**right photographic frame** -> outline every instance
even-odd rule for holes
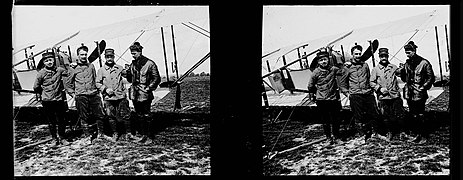
[[[450,44],[450,5],[360,5],[316,6],[312,5],[282,6],[265,5],[263,9],[262,44],[262,99],[263,175],[268,176],[295,175],[450,175],[450,153],[451,135],[449,99],[451,49]]]

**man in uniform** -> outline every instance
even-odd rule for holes
[[[132,83],[132,84],[129,90],[129,97],[132,101],[134,106],[137,117],[140,124],[142,138],[137,142],[147,144],[151,144],[153,135],[150,128],[151,126],[151,103],[154,98],[153,92],[157,87],[161,81],[158,69],[156,63],[152,60],[142,55],[142,47],[139,42],[135,42],[130,48],[131,53],[134,59],[130,65],[129,69],[126,76],[128,81]]]
[[[57,63],[55,61],[55,54],[52,52],[46,52],[42,54],[42,60],[44,67],[38,73],[33,87],[34,91],[41,94],[41,101],[43,108],[44,113],[48,120],[50,133],[56,145],[62,144],[67,145],[68,143],[65,134],[65,130],[67,123],[65,119],[65,114],[67,106],[65,100],[63,77],[67,76],[67,70],[61,67],[57,67]]]
[[[313,95],[315,92],[315,96],[317,107],[320,111],[323,124],[324,132],[331,145],[340,141],[340,136],[339,129],[340,123],[338,118],[341,107],[340,96],[339,96],[337,79],[336,76],[341,76],[341,69],[333,65],[329,64],[329,53],[325,50],[318,53],[317,52],[318,66],[313,72],[312,75],[309,79],[308,87],[309,93],[309,98],[313,100]]]
[[[90,135],[90,142],[97,138],[103,138],[107,140],[113,140],[104,134],[104,124],[105,116],[102,108],[102,104],[98,89],[96,85],[96,72],[95,68],[93,64],[87,61],[88,48],[86,46],[82,46],[77,49],[77,56],[78,58],[76,67],[70,71],[70,74],[68,80],[68,87],[67,91],[71,97],[75,97],[76,107],[79,115],[78,120],[81,124],[84,132],[84,140],[86,141]]]
[[[399,68],[398,76],[400,76],[401,80],[406,83],[403,89],[403,94],[407,102],[412,120],[412,122],[417,123],[416,127],[418,134],[416,138],[413,141],[421,144],[426,143],[429,135],[429,130],[426,124],[425,109],[425,103],[428,97],[427,91],[431,88],[435,80],[435,76],[430,62],[422,57],[416,54],[417,47],[412,40],[404,46],[405,52],[408,58],[405,64]]]
[[[379,48],[379,55],[380,61],[378,66],[374,67],[371,73],[370,79],[370,83],[377,95],[379,109],[385,121],[387,132],[387,140],[392,141],[395,136],[402,130],[403,124],[402,120],[403,120],[405,114],[403,106],[403,102],[400,95],[398,83],[396,75],[397,69],[398,69],[396,65],[392,64],[388,61],[389,54],[387,48]]]
[[[103,97],[105,110],[112,130],[113,130],[113,140],[117,141],[121,136],[123,140],[124,139],[132,140],[136,139],[130,132],[130,111],[129,102],[126,95],[127,92],[123,82],[123,78],[122,75],[124,70],[122,66],[115,63],[114,58],[114,49],[109,48],[106,49],[104,54],[106,61],[102,68],[99,69],[97,73],[96,84],[100,91]]]
[[[349,64],[351,64],[345,67],[342,79],[341,92],[347,97],[349,97],[350,102],[350,106],[353,113],[353,118],[360,121],[362,123],[365,142],[365,144],[372,134],[372,128],[376,128],[374,129],[377,130],[378,116],[377,106],[375,98],[373,94],[373,89],[370,85],[370,70],[368,64],[361,60],[362,51],[362,47],[360,45],[356,45],[350,50],[353,58]]]

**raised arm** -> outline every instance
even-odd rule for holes
[[[379,91],[381,87],[377,81],[377,77],[378,73],[376,69],[377,68],[373,68],[371,72],[370,79],[370,85],[374,90],[374,91],[378,92]]]
[[[75,93],[75,76],[76,72],[75,72],[76,70],[72,68],[71,68],[67,71],[68,73],[68,77],[66,82],[67,86],[65,86],[66,88],[67,93],[71,96],[74,97]]]
[[[341,71],[341,74],[339,80],[339,87],[341,91],[344,95],[348,94],[349,88],[349,84],[348,82],[349,72],[347,67],[343,67],[340,71]]]
[[[95,83],[96,81],[96,86],[99,90],[99,91],[103,93],[104,91],[105,93],[106,87],[103,83],[103,68],[100,68],[97,72],[96,80]]]

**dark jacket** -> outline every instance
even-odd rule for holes
[[[316,97],[316,100],[338,100],[340,99],[338,89],[338,85],[336,76],[342,75],[341,74],[341,69],[335,66],[331,66],[326,69],[320,68],[322,67],[317,67],[313,72],[311,77],[309,78],[308,89],[310,93],[317,92],[315,93]]]
[[[68,80],[68,89],[67,89],[69,94],[80,95],[93,95],[98,93],[98,90],[96,84],[96,71],[94,65],[90,63],[85,63],[87,64],[78,64],[73,70],[71,67],[71,69]]]
[[[415,101],[429,98],[428,97],[427,91],[431,88],[435,80],[434,72],[433,71],[432,66],[429,61],[420,56],[416,55],[415,56],[406,60],[404,67],[399,69],[397,75],[406,83],[403,90],[404,98],[408,100],[413,100]]]
[[[64,68],[60,67],[59,67],[52,69],[42,68],[37,74],[33,89],[37,92],[40,92],[41,94],[42,101],[60,101],[65,100],[63,77],[67,76],[67,72]]]
[[[371,87],[373,87],[373,88],[377,94],[377,99],[379,100],[390,99],[400,98],[400,89],[398,85],[398,81],[396,75],[398,68],[396,65],[389,63],[389,64],[385,66],[381,64],[379,64],[375,67],[373,69],[371,73],[370,82]],[[386,88],[388,93],[384,94],[383,95],[380,91],[381,88]]]
[[[122,75],[123,67],[117,64],[115,64],[111,67],[105,64],[105,65],[98,70],[97,75],[96,84],[101,93],[103,97],[103,100],[114,100],[125,99],[127,91],[126,92],[126,87],[124,86],[123,79]],[[107,87],[113,89],[114,93],[114,94],[109,95],[106,91]]]
[[[343,93],[356,94],[369,94],[373,95],[373,89],[370,85],[370,70],[368,64],[364,62],[356,63],[355,64],[352,60],[352,65],[348,67],[344,67],[343,72],[343,77],[340,79],[343,79],[342,84],[341,82],[340,88]]]
[[[133,60],[130,66],[130,68],[126,73],[126,77],[128,81],[132,84],[129,90],[129,99],[136,101],[143,101],[155,99],[152,92],[156,89],[159,84],[161,80],[159,72],[156,65],[154,61],[142,55],[136,60]]]

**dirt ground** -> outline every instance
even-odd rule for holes
[[[275,117],[264,119],[263,133],[264,139],[263,174],[270,176],[277,175],[450,175],[450,133],[449,94],[447,89],[442,94],[427,105],[429,121],[434,128],[426,144],[416,144],[400,139],[388,142],[378,137],[373,138],[369,143],[365,144],[360,132],[348,137],[338,144],[331,145],[325,140],[288,151],[284,151],[306,143],[317,141],[324,138],[323,129],[320,123],[309,122],[310,116],[297,119],[297,113],[293,113],[295,117],[286,122],[285,116],[272,123]],[[347,133],[347,123],[341,124],[341,133]]]
[[[66,146],[54,146],[51,141],[15,152],[14,157],[14,176],[83,175],[210,175],[210,122],[209,77],[193,77],[185,79],[182,85],[182,109],[173,112],[173,104],[176,90],[173,90],[161,100],[152,109],[154,119],[158,122],[154,126],[156,134],[152,145],[144,145],[129,141],[111,142],[100,138],[91,144],[84,143],[81,139],[77,139]],[[32,114],[41,117],[38,110],[30,109],[29,113],[24,111],[14,122],[14,149],[50,138],[48,127],[43,120],[33,118]]]

